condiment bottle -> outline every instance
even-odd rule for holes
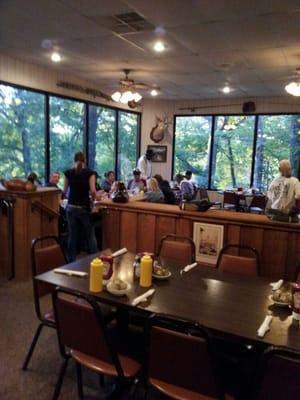
[[[140,270],[140,286],[145,287],[150,287],[152,284],[152,266],[153,262],[152,257],[148,255],[144,255],[141,259]]]
[[[90,285],[89,290],[92,292],[101,292],[103,288],[103,275],[102,277],[103,271],[103,262],[98,258],[96,258],[91,262],[90,267]]]
[[[103,273],[102,271],[103,279],[105,280],[109,280],[111,277],[113,273],[113,257],[110,255],[101,255],[100,258],[103,263]]]
[[[134,260],[133,264],[134,272],[134,278],[139,278],[140,276],[140,264],[141,260],[140,256],[137,255]]]
[[[293,309],[292,315],[294,319],[299,320],[300,320],[300,285],[299,283],[295,283],[292,287],[292,311]]]

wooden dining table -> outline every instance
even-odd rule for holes
[[[274,305],[270,297],[271,293],[270,280],[260,277],[252,277],[219,272],[216,268],[198,265],[188,272],[180,274],[180,270],[183,266],[171,260],[163,260],[168,267],[172,275],[166,280],[153,279],[152,286],[155,290],[154,294],[146,301],[134,307],[132,303],[133,299],[147,291],[148,289],[140,287],[138,280],[134,279],[133,264],[135,254],[129,252],[114,259],[114,272],[111,280],[117,277],[130,283],[131,287],[127,294],[123,296],[116,296],[111,294],[105,289],[98,293],[89,292],[89,281],[88,276],[84,277],[70,276],[50,271],[34,277],[38,282],[42,282],[68,289],[80,294],[89,295],[99,301],[116,307],[135,311],[146,317],[153,313],[162,313],[196,321],[210,330],[215,334],[234,340],[249,344],[285,346],[300,351],[300,329],[299,322],[292,320],[290,307],[281,307]],[[67,270],[89,271],[90,262],[97,255],[89,255],[62,267]],[[257,331],[267,314],[272,314],[273,318],[270,331],[262,338],[257,337]],[[104,253],[109,254],[109,249]]]

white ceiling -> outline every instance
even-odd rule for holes
[[[296,68],[300,66],[300,0],[188,0],[4,0],[0,0],[0,52],[16,56],[27,61],[64,71],[69,71],[74,75],[91,81],[96,88],[110,94],[117,86],[123,68],[132,68],[131,79],[162,87],[161,98],[176,99],[212,98],[224,96],[220,91],[226,82],[235,90],[228,96],[254,96],[285,95],[284,88],[285,84],[292,80]],[[166,30],[163,39],[168,47],[163,54],[156,54],[152,48],[154,42],[158,37],[154,30],[118,35],[105,26],[104,17],[136,11],[155,27],[162,27]],[[59,50],[64,58],[59,65],[54,65],[49,58],[52,50]],[[43,44],[45,40],[49,40],[47,49]]]

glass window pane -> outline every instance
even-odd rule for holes
[[[115,171],[115,141],[116,119],[116,111],[112,109],[90,105],[89,108],[89,144],[88,148],[89,154],[89,167],[97,172],[102,179],[104,179],[104,172],[111,170]]]
[[[132,178],[132,170],[136,167],[137,155],[137,145],[139,126],[139,115],[133,113],[123,112],[119,112],[118,152],[118,171],[117,175],[119,180],[123,180],[125,182]]]
[[[79,151],[83,151],[84,142],[83,141],[85,130],[85,112],[84,103],[52,96],[50,98],[50,170],[62,173],[73,165],[74,154]],[[62,185],[62,179],[60,183]]]
[[[217,116],[215,122],[216,124],[212,160],[212,175],[211,186],[215,189],[227,189],[241,187],[246,188],[250,186],[251,168],[252,162],[255,116]]]
[[[194,179],[198,184],[200,186],[208,186],[209,160],[209,156],[211,137],[212,116],[176,116],[175,145],[174,174],[183,173],[187,170],[191,170],[194,175]]]
[[[300,115],[260,115],[258,121],[258,132],[256,148],[254,186],[263,191],[266,191],[272,181],[278,173],[278,162],[283,159],[288,159],[291,161],[293,172],[293,176],[298,176],[299,171],[300,149]]]
[[[0,85],[0,176],[8,179],[14,177],[19,177],[24,178],[31,172],[35,172],[40,180],[44,182],[45,167],[45,96],[41,94],[26,90],[18,89],[5,85]]]

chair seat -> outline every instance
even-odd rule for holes
[[[117,372],[114,365],[103,361],[75,350],[71,350],[70,353],[75,360],[82,365],[96,372],[107,375],[113,376],[117,376]],[[123,355],[119,354],[120,363],[124,372],[124,375],[127,379],[135,376],[141,367],[141,364],[133,359]]]
[[[169,396],[174,399],[179,400],[216,400],[217,398],[204,395],[169,383],[164,382],[160,380],[152,378],[148,379],[152,385],[160,391],[166,395]],[[225,399],[229,399],[227,400],[234,399],[230,396],[225,395]]]

